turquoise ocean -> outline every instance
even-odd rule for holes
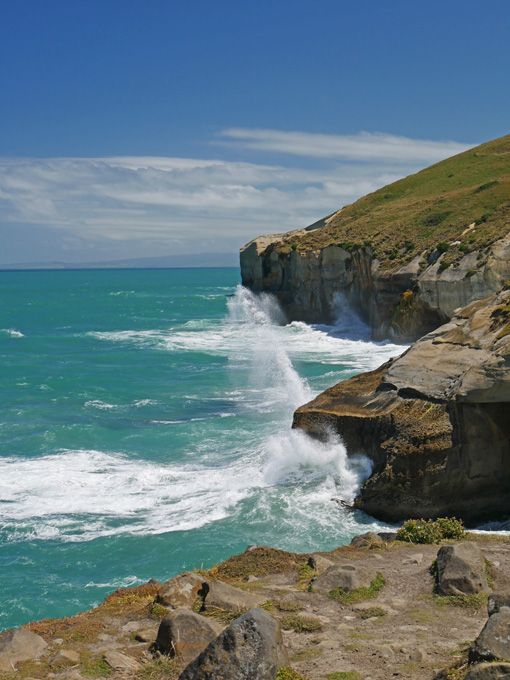
[[[256,543],[305,552],[346,544],[356,533],[383,526],[361,512],[344,511],[332,498],[353,499],[362,481],[370,474],[370,462],[361,455],[348,459],[342,443],[334,436],[320,443],[291,428],[293,411],[325,388],[401,353],[403,346],[370,342],[368,329],[338,301],[337,322],[331,326],[287,323],[273,298],[257,297],[240,286],[238,269],[170,269],[164,270],[0,271],[0,401],[0,630],[43,618],[68,616],[96,605],[116,588],[137,585],[153,577],[163,581],[188,568],[212,565]]]

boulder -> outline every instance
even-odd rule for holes
[[[231,680],[235,678],[244,678],[252,680],[274,680],[278,668],[289,665],[289,658],[284,646],[280,628],[278,622],[263,610],[256,608],[250,610],[238,618],[213,641],[207,647],[198,657],[191,662],[179,676],[179,680]]]
[[[138,671],[143,667],[140,663],[131,657],[117,651],[109,651],[104,654],[104,659],[109,666],[120,673],[133,673]]]
[[[487,608],[489,617],[498,612],[499,612],[502,607],[510,607],[510,593],[492,593],[488,599]]]
[[[325,572],[324,571],[335,563],[320,554],[316,553],[310,556],[307,563],[309,567],[319,573]]]
[[[69,665],[74,665],[80,663],[80,655],[77,651],[73,650],[64,649],[60,649],[50,658],[49,663],[50,667],[55,668],[60,666]]]
[[[18,661],[23,661],[31,659],[37,659],[42,652],[46,649],[47,644],[42,637],[24,628],[20,628],[0,633],[0,671],[10,672]]]
[[[373,532],[367,532],[360,535],[355,536],[352,540],[351,545],[358,548],[370,547],[376,545],[382,546],[384,543],[383,539],[377,534]]]
[[[216,622],[187,609],[179,609],[170,613],[162,620],[157,634],[156,643],[158,648],[171,656],[177,656],[187,664],[198,655],[213,640],[223,631],[223,626]]]
[[[267,599],[268,597],[258,594],[247,592],[229,585],[220,581],[211,581],[208,585],[208,589],[205,596],[204,605],[204,609],[210,609],[217,608],[237,612],[243,612],[251,608],[256,607]]]
[[[337,588],[341,588],[347,593],[362,587],[369,587],[371,582],[376,578],[376,571],[359,565],[345,564],[347,565],[334,565],[326,569],[324,573],[313,579],[311,583],[314,590],[326,594]]]
[[[502,607],[499,612],[493,614],[489,618],[480,634],[471,647],[469,653],[469,658],[470,662],[483,661],[491,661],[497,659],[510,659],[510,608],[506,607]]]
[[[495,663],[484,663],[476,665],[469,670],[465,676],[464,680],[510,680],[510,663],[500,662]]]
[[[164,583],[158,592],[156,598],[156,602],[172,609],[185,608],[192,609],[195,601],[200,591],[207,587],[207,580],[195,572],[183,572]]]
[[[458,544],[442,546],[439,550],[437,556],[437,587],[439,595],[459,595],[464,596],[473,594],[490,592],[486,576],[486,567],[483,555],[479,547],[474,542],[463,542]]]

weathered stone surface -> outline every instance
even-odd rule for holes
[[[138,671],[143,667],[140,663],[131,657],[116,651],[109,651],[104,654],[105,660],[111,668],[121,673],[133,673]]]
[[[238,612],[243,612],[260,604],[268,598],[256,593],[247,592],[229,585],[220,581],[211,581],[208,585],[208,589],[205,596],[204,607],[206,609],[218,608]]]
[[[323,437],[329,429],[340,434],[350,454],[365,453],[374,461],[374,472],[361,488],[359,507],[370,515],[390,522],[412,517],[429,518],[455,516],[470,522],[509,515],[510,511],[510,421],[508,414],[510,399],[510,291],[503,291],[489,299],[473,303],[458,312],[452,321],[424,337],[397,359],[388,362],[375,371],[356,376],[327,390],[295,412],[293,427],[300,427],[314,436]]]
[[[161,623],[157,634],[156,643],[157,647],[171,656],[178,656],[185,662],[191,661],[213,640],[222,632],[223,626],[217,622],[207,618],[187,609],[179,609],[167,615]]]
[[[186,668],[179,676],[179,680],[231,680],[235,678],[244,678],[248,680],[274,680],[278,668],[289,665],[288,655],[284,647],[279,625],[275,619],[261,609],[254,608],[238,618],[195,659]]]
[[[23,628],[20,628],[0,633],[0,671],[12,671],[14,666],[20,661],[31,659],[37,659],[46,648],[47,644],[42,637]]]
[[[500,662],[494,663],[484,663],[476,665],[469,670],[465,676],[464,680],[506,680],[510,679],[510,663]]]
[[[321,573],[334,564],[332,561],[321,555],[316,553],[311,555],[308,560],[308,566],[313,569],[319,573]]]
[[[376,571],[362,566],[346,564],[348,565],[334,565],[330,567],[322,574],[312,580],[312,586],[318,592],[326,594],[337,588],[341,588],[346,592],[350,592],[361,587],[369,587],[372,580],[376,578]]]
[[[150,628],[146,628],[138,631],[135,636],[135,640],[139,642],[155,642],[159,628],[157,627],[152,627]]]
[[[510,607],[510,593],[492,593],[488,599],[487,608],[489,617],[495,613],[499,612],[502,607]]]
[[[474,542],[463,542],[458,544],[441,546],[437,555],[437,585],[438,593],[442,595],[467,595],[490,592],[486,577],[486,567],[483,555],[479,547]]]
[[[497,659],[510,659],[510,608],[503,607],[500,611],[490,616],[481,633],[470,648],[469,656],[470,662],[481,661],[491,661]]]
[[[60,666],[78,664],[80,661],[80,654],[74,650],[63,649],[59,649],[56,654],[51,657],[49,661],[49,665],[53,668]]]
[[[192,608],[199,592],[204,586],[206,579],[194,572],[183,572],[164,583],[162,587],[158,592],[156,597],[156,601],[161,604],[172,609],[185,608]]]
[[[379,535],[373,532],[368,532],[355,536],[351,541],[351,545],[358,548],[369,547],[375,545],[383,545],[384,542]]]

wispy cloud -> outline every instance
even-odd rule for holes
[[[265,164],[185,158],[137,157],[22,159],[0,159],[0,227],[3,245],[0,262],[40,259],[42,252],[72,261],[87,259],[109,259],[202,251],[235,250],[256,235],[303,227],[365,194],[439,159],[468,147],[454,142],[426,142],[379,134],[348,137],[235,128],[223,133],[223,139],[261,151],[276,151],[328,160],[315,162],[313,170],[300,163],[295,167],[267,163],[271,156],[266,153]]]
[[[240,148],[270,152],[274,152],[312,158],[326,158],[356,161],[368,161],[372,160],[408,163],[424,162],[432,163],[466,150],[471,146],[451,141],[442,141],[420,140],[390,134],[362,132],[355,135],[333,135],[265,129],[230,128],[219,133],[220,143],[234,145]]]

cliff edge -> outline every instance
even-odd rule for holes
[[[455,516],[470,522],[510,516],[510,290],[503,290],[488,299],[474,302],[457,312],[451,321],[423,337],[398,358],[389,362],[372,372],[353,377],[327,390],[295,412],[293,427],[299,427],[320,438],[331,428],[341,435],[350,454],[362,452],[370,456],[374,463],[373,475],[362,485],[358,507],[378,519],[393,521],[408,518]]]
[[[370,194],[305,229],[256,238],[241,249],[240,260],[243,285],[255,291],[266,291],[275,294],[289,318],[313,323],[331,320],[338,294],[370,324],[374,339],[390,338],[398,342],[411,342],[450,319],[455,309],[496,292],[510,277],[510,134],[446,160]]]

